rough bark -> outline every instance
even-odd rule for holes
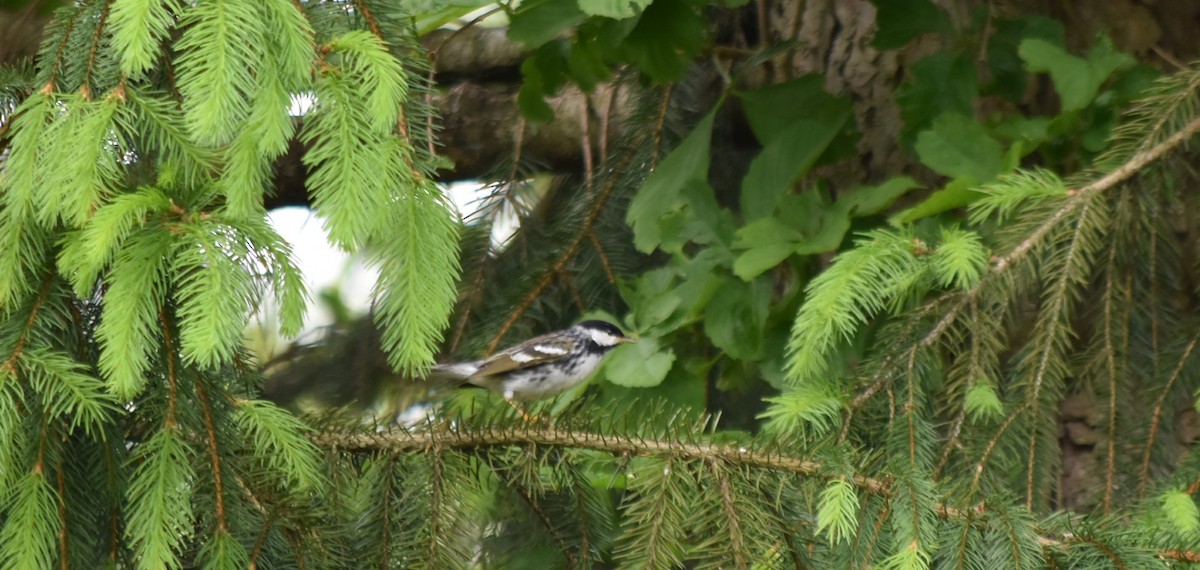
[[[0,9],[0,65],[8,64],[35,56],[39,46],[42,31],[48,19],[46,2],[36,1],[27,4],[19,9],[11,11]]]

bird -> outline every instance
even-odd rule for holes
[[[600,320],[586,320],[568,328],[538,336],[479,360],[434,365],[429,378],[486,388],[497,392],[512,404],[549,398],[575,387],[588,378],[596,369],[606,354],[619,345],[635,342],[614,324]]]

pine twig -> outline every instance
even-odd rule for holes
[[[1171,389],[1179,378],[1187,361],[1200,340],[1200,332],[1196,332],[1180,356],[1175,368],[1155,403],[1147,437],[1141,466],[1137,496],[1140,498],[1144,496],[1149,479],[1149,471],[1152,452],[1159,427],[1161,422],[1164,406]]]
[[[578,231],[559,256],[542,275],[529,292],[507,317],[488,345],[484,353],[486,355],[493,353],[514,325],[552,283],[558,275],[565,272],[567,263],[577,254],[615,189],[617,182],[614,176],[602,187],[588,211]],[[626,153],[617,164],[613,166],[613,170],[619,172],[627,168],[632,158],[632,153]]]
[[[718,461],[761,468],[791,472],[807,476],[822,476],[824,465],[820,462],[774,454],[747,448],[705,443],[689,443],[667,440],[621,438],[596,432],[571,430],[531,425],[522,425],[503,431],[472,432],[462,429],[430,431],[393,430],[381,433],[349,433],[329,431],[313,435],[311,439],[319,446],[354,452],[387,450],[392,451],[428,451],[436,447],[440,449],[471,449],[531,444],[589,449],[624,456],[672,456],[690,460]],[[874,494],[886,495],[889,484],[886,480],[857,476],[852,481],[859,488]]]
[[[791,472],[805,476],[825,477],[823,464],[819,462],[724,445],[645,439],[624,439],[589,431],[573,431],[540,426],[526,425],[503,431],[470,432],[462,429],[445,429],[435,432],[395,430],[382,433],[349,433],[328,431],[311,435],[311,439],[319,446],[351,452],[373,452],[378,451],[411,452],[428,451],[438,455],[452,449],[472,449],[530,444],[589,449],[621,456],[663,456],[709,463],[724,463]],[[891,483],[885,480],[857,475],[851,479],[855,486],[866,492],[884,497],[891,496]],[[971,519],[987,511],[983,503],[972,508],[961,509],[942,504],[933,507],[940,518]],[[1044,549],[1062,549],[1074,542],[1087,541],[1096,545],[1095,539],[1065,534],[1055,538],[1039,536],[1037,541]],[[1163,559],[1194,562],[1200,561],[1200,552],[1179,549],[1163,548],[1156,552]],[[435,480],[440,479],[440,458],[435,461]],[[887,510],[878,523],[882,526]]]
[[[206,390],[199,381],[196,385],[196,393],[201,405],[207,436],[207,447],[214,480],[215,510],[217,533],[227,532],[228,528],[224,500],[224,491],[221,462],[216,437],[216,427],[213,416],[211,403]]]

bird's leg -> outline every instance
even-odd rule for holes
[[[503,394],[503,399],[528,423],[533,423],[541,418],[528,414],[520,404],[514,398],[512,392],[507,392]]]

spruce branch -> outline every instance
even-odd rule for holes
[[[1105,489],[1103,501],[1103,511],[1106,515],[1111,511],[1116,465],[1117,376],[1113,338],[1112,316],[1114,299],[1113,284],[1117,277],[1116,264],[1117,246],[1111,243],[1105,277],[1103,313],[1103,349],[1105,357],[1105,368],[1109,393],[1108,410],[1108,435],[1105,471]]]
[[[917,346],[928,347],[936,343],[958,318],[962,310],[978,300],[981,294],[997,277],[1010,269],[1036,246],[1040,243],[1071,214],[1088,202],[1094,195],[1105,192],[1130,180],[1145,168],[1169,155],[1187,142],[1200,131],[1200,117],[1196,117],[1163,141],[1147,149],[1137,152],[1122,164],[1090,183],[1068,192],[1069,199],[1038,225],[1029,235],[1006,254],[993,259],[988,272],[970,289],[964,293],[952,293],[948,295],[955,299],[949,308],[918,344],[910,347],[909,351],[917,350]],[[860,408],[887,385],[891,378],[887,370],[892,367],[886,366],[872,378],[872,382],[848,404],[841,436],[842,440],[849,434],[850,420],[856,410]],[[908,360],[909,352],[899,355],[889,355],[887,361],[894,365]],[[997,440],[993,439],[984,455],[989,455]],[[1015,417],[1015,413],[1004,424],[1006,428]],[[927,303],[924,307],[933,307],[937,303]]]
[[[494,352],[510,330],[522,316],[554,281],[556,276],[567,271],[566,267],[580,249],[616,188],[619,178],[611,177],[604,184],[590,206],[584,219],[573,237],[555,260],[544,271],[534,286],[507,316],[500,327],[487,346],[483,354],[488,355]],[[620,160],[613,167],[613,171],[620,172],[626,169],[633,159],[633,153],[624,153]]]
[[[80,7],[76,6],[70,12],[71,16],[65,27],[55,52],[54,61],[48,66],[50,70],[50,75],[47,81],[46,89],[54,91],[59,71],[62,67],[68,44],[79,18],[83,16],[84,10]]]
[[[1180,376],[1193,351],[1200,342],[1200,332],[1197,332],[1190,340],[1181,354],[1175,367],[1155,402],[1145,443],[1144,451],[1139,472],[1140,473],[1137,494],[1137,498],[1143,498],[1149,481],[1149,473],[1152,453],[1162,418],[1164,407],[1173,386]]]
[[[1042,394],[1044,387],[1057,399],[1064,378],[1068,373],[1064,364],[1071,334],[1069,322],[1076,299],[1075,293],[1086,284],[1086,279],[1080,276],[1089,274],[1092,262],[1093,247],[1099,243],[1100,226],[1106,218],[1106,213],[1096,199],[1082,203],[1060,267],[1055,267],[1057,274],[1047,293],[1049,298],[1039,312],[1039,319],[1035,326],[1032,353],[1037,365],[1024,373],[1030,376],[1026,405],[1037,423],[1042,420],[1041,408],[1044,403]],[[1043,424],[1032,426],[1029,434],[1026,485],[1026,507],[1032,511],[1037,485],[1036,469],[1039,439],[1049,428]]]
[[[1135,154],[1122,164],[1094,181],[1073,191],[1073,195],[1065,204],[1046,219],[1024,240],[1007,254],[994,261],[992,268],[992,273],[1002,273],[1044,239],[1059,223],[1089,200],[1093,195],[1102,193],[1129,180],[1150,165],[1165,157],[1187,142],[1200,131],[1200,117],[1197,117],[1159,144]]]
[[[742,447],[711,443],[685,442],[666,439],[627,438],[598,432],[529,425],[522,425],[500,430],[475,431],[439,428],[435,432],[395,429],[378,433],[357,433],[338,431],[317,432],[309,437],[320,447],[355,452],[378,451],[382,450],[399,452],[432,451],[436,449],[476,449],[530,444],[596,450],[619,456],[676,457],[689,460],[714,461],[772,470],[790,472],[805,476],[828,477],[821,462]],[[888,481],[857,475],[852,480],[857,487],[873,494],[887,495]]]
[[[445,467],[443,447],[440,442],[432,442],[432,471],[430,481],[430,504],[429,508],[430,520],[430,538],[428,546],[428,560],[430,564],[436,565],[441,559],[439,548],[442,544],[444,528],[443,514],[442,510],[446,492]]]
[[[12,351],[4,363],[0,365],[0,373],[16,375],[17,367],[39,313],[45,304],[50,292],[51,287],[55,279],[55,275],[51,271],[45,277],[41,288],[30,309],[29,314],[25,321],[25,325]]]
[[[730,542],[728,548],[732,551],[734,559],[734,567],[740,570],[744,570],[750,567],[750,563],[746,556],[745,544],[741,522],[741,516],[738,512],[737,506],[738,502],[728,475],[724,469],[724,465],[716,459],[710,457],[703,462],[712,477],[716,480],[717,488],[721,501],[721,506],[726,518]]]
[[[70,554],[69,549],[69,537],[68,520],[66,502],[66,491],[65,476],[63,467],[61,463],[56,471],[56,478],[57,504],[59,520],[59,531],[58,535],[59,545],[60,569],[65,570],[69,569]]]
[[[91,40],[91,46],[87,60],[86,71],[83,82],[80,88],[83,93],[85,98],[90,98],[91,84],[98,54],[112,5],[113,0],[104,0],[96,27]]]
[[[549,533],[567,561],[569,567],[578,567],[574,554],[567,541],[558,530],[547,511],[539,504],[536,494],[527,489],[519,482],[510,477],[506,477],[500,470],[493,469],[493,471],[505,486],[516,494],[534,515],[545,530]]]
[[[161,47],[160,42],[165,38],[174,19],[173,12],[178,12],[179,7],[176,0],[144,0],[140,2],[127,0],[115,2],[111,9],[112,43],[120,61],[120,68],[123,75],[135,78],[151,69]]]
[[[195,386],[197,398],[200,404],[205,427],[207,449],[214,483],[216,531],[218,536],[228,531],[224,498],[224,492],[222,465],[217,438],[217,427],[213,417],[212,405],[202,381],[198,381]]]
[[[168,394],[165,427],[170,428],[174,426],[176,422],[178,391],[176,352],[170,323],[167,316],[165,307],[159,307],[159,322],[163,336],[166,366]]]

